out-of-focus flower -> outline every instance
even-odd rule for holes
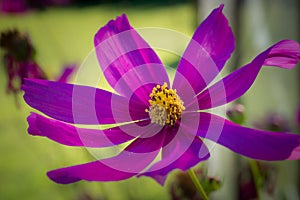
[[[226,114],[229,119],[234,122],[241,125],[242,124],[244,123],[245,119],[245,109],[243,105],[241,104],[234,104],[232,107],[227,110]]]
[[[282,115],[278,113],[269,113],[265,118],[258,121],[254,122],[254,127],[258,128],[259,129],[272,131],[283,132],[288,132],[291,130],[290,127],[288,120]]]
[[[22,90],[20,88],[24,81],[24,78],[43,79],[48,79],[45,72],[43,70],[37,63],[35,60],[36,51],[29,38],[29,36],[21,33],[15,29],[2,32],[0,39],[0,46],[4,51],[3,59],[3,63],[5,68],[7,80],[7,85],[6,89],[7,93],[11,93],[16,94]],[[71,65],[66,65],[61,74],[56,80],[62,82],[67,82],[73,72],[76,68],[76,64],[69,64]]]
[[[28,78],[45,79],[47,78],[45,72],[41,68],[35,61],[35,50],[28,36],[24,34],[22,34],[15,29],[13,30],[9,30],[1,33],[0,43],[0,47],[4,50],[3,60],[7,78],[8,78],[7,85],[7,92],[9,93],[11,92],[15,94],[19,92],[20,88],[23,83],[24,78]]]
[[[173,200],[182,200],[186,199],[195,200],[201,200],[201,198],[198,191],[195,186],[190,176],[185,172],[177,172],[174,180],[171,184],[170,188],[170,192],[172,199]],[[221,182],[218,178],[210,177],[204,174],[202,170],[198,170],[194,172],[199,180],[199,181],[208,196],[211,192],[218,190],[221,186]]]
[[[253,176],[249,165],[246,165],[248,166],[241,169],[243,170],[239,173],[238,178],[238,199],[241,200],[245,200],[256,199],[258,196],[255,184],[255,181]]]
[[[25,0],[0,0],[0,12],[7,13],[22,13],[28,10],[27,4]]]
[[[257,199],[259,190],[263,191],[267,194],[271,196],[274,194],[275,187],[277,180],[277,171],[276,166],[269,163],[258,161],[253,160],[245,163],[246,166],[242,168],[242,170],[239,175],[239,199],[246,200]],[[289,128],[288,120],[281,115],[277,113],[269,113],[265,118],[255,122],[254,127],[259,129],[273,131],[287,132],[290,131],[290,126]],[[259,174],[254,175],[253,168],[251,171],[251,165],[255,165],[257,168],[257,173]]]
[[[64,6],[69,5],[74,1],[72,0],[0,0],[0,12],[5,13],[23,13],[31,9],[44,9],[50,6]]]
[[[253,161],[257,165],[259,172],[259,179],[257,184],[258,184],[259,189],[263,191],[270,196],[274,195],[275,188],[277,181],[277,168],[273,165],[269,163],[258,161]],[[239,199],[242,200],[252,200],[257,198],[258,196],[258,192],[256,189],[254,176],[250,166],[249,167],[249,162],[246,162],[244,167],[242,169],[239,174],[238,180],[239,184]]]
[[[8,55],[12,57],[15,61],[23,61],[30,60],[34,59],[35,54],[35,50],[28,36],[19,32],[18,30],[14,29],[12,30],[4,31],[1,33],[0,44],[1,48],[2,48],[6,51],[6,55]]]
[[[263,65],[291,69],[298,63],[300,56],[300,47],[297,42],[289,40],[280,41],[262,52],[249,63],[233,72],[206,89],[207,85],[217,76],[234,49],[234,37],[226,19],[222,12],[223,5],[211,12],[208,17],[198,28],[194,34],[178,65],[172,87],[164,66],[154,51],[130,25],[125,14],[109,22],[96,33],[94,40],[98,61],[108,82],[116,92],[114,93],[93,87],[41,80],[26,79],[22,87],[25,92],[24,97],[26,104],[55,119],[51,119],[33,112],[28,118],[28,131],[31,135],[47,137],[63,145],[99,148],[118,145],[128,142],[126,147],[117,155],[88,163],[54,170],[47,173],[50,179],[58,183],[65,184],[76,182],[81,180],[94,181],[117,181],[127,179],[134,176],[150,176],[163,185],[169,172],[175,169],[180,169],[184,171],[209,158],[209,150],[200,138],[212,140],[226,147],[239,154],[255,159],[272,161],[277,160],[292,160],[300,158],[300,135],[257,130],[241,126],[204,110],[223,105],[237,99],[247,91],[253,83]],[[72,124],[114,124],[115,127],[102,130],[76,127]]]

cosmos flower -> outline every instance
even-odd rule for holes
[[[120,152],[113,156],[78,165],[52,170],[47,173],[48,177],[57,183],[66,184],[82,180],[93,181],[117,181],[127,179],[134,176],[146,176],[154,178],[158,183],[163,184],[169,172],[175,169],[187,170],[200,162],[208,159],[210,155],[208,147],[204,144],[204,139],[212,140],[226,147],[239,154],[255,159],[272,161],[279,160],[291,160],[300,158],[300,136],[294,134],[257,130],[241,126],[214,114],[208,112],[207,109],[224,105],[240,97],[250,88],[263,65],[291,69],[297,64],[300,56],[300,48],[297,42],[286,40],[280,41],[267,49],[254,58],[251,62],[231,73],[219,81],[207,87],[218,74],[234,50],[234,36],[226,18],[222,13],[223,5],[213,11],[203,23],[197,28],[178,65],[172,86],[164,66],[154,51],[130,25],[125,14],[110,21],[96,33],[94,40],[97,58],[104,75],[110,85],[116,93],[93,87],[42,80],[26,79],[22,87],[25,92],[24,97],[27,104],[52,118],[32,112],[27,120],[29,125],[28,131],[31,135],[46,137],[63,145],[96,148],[113,147],[125,143]],[[114,124],[114,127],[102,130],[85,126],[94,124]]]

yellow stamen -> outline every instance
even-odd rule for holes
[[[185,108],[182,101],[178,95],[176,93],[176,89],[169,89],[166,83],[165,82],[162,86],[160,85],[155,86],[152,90],[151,94],[149,95],[150,99],[149,101],[150,105],[149,109],[146,109],[145,112],[148,112],[150,116],[152,124],[153,123],[154,123],[162,125],[174,125],[178,119],[180,119],[182,112]]]

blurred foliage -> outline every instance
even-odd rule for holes
[[[199,192],[195,186],[189,174],[185,172],[180,171],[175,174],[174,179],[170,186],[171,199],[174,200],[201,200],[201,198]],[[211,177],[207,176],[207,170],[201,169],[203,168],[199,168],[195,170],[195,174],[197,178],[201,184],[204,190],[208,196],[213,192],[219,189],[221,189],[220,188],[222,184],[218,177]]]

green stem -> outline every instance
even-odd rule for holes
[[[189,168],[188,173],[192,180],[195,186],[199,192],[202,199],[204,200],[208,200],[208,197],[201,184],[196,176],[195,172],[191,169],[190,170]]]
[[[255,187],[256,188],[257,196],[258,200],[262,199],[260,197],[260,179],[261,177],[259,169],[256,161],[254,160],[249,160],[250,166],[254,181]]]

